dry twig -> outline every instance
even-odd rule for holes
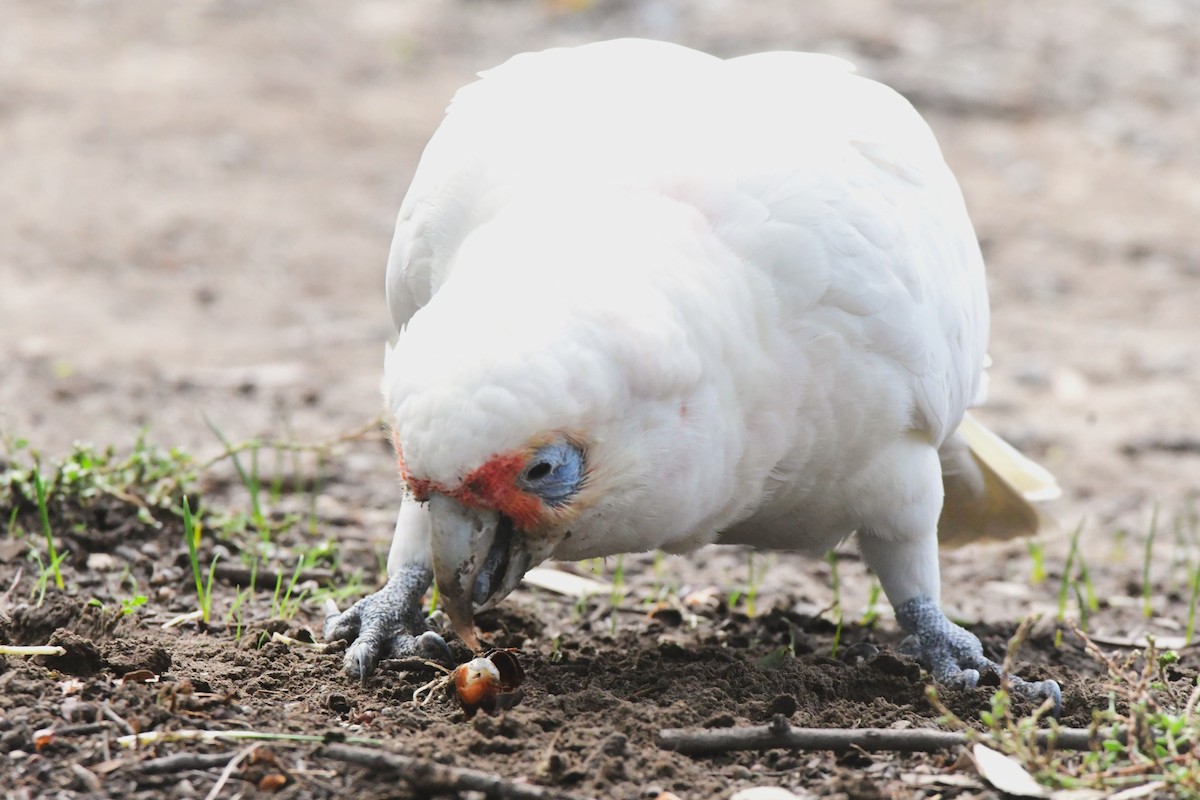
[[[313,452],[325,455],[337,445],[363,439],[373,434],[381,434],[383,429],[383,418],[380,414],[353,430],[314,442],[298,442],[290,440],[268,440],[252,439],[235,444],[226,444],[222,452],[197,465],[197,472],[203,473],[219,462],[249,450],[265,449],[286,452]]]
[[[127,735],[134,735],[136,732],[132,725],[112,709],[109,703],[106,701],[102,703],[101,709],[105,717],[114,723]]]
[[[204,800],[214,800],[219,795],[220,791],[238,767],[240,763],[257,750],[260,745],[254,744],[240,751],[230,759],[214,785]]]
[[[227,765],[231,758],[227,752],[211,753],[202,753],[182,752],[167,756],[150,759],[133,765],[132,769],[138,772],[148,774],[162,774],[178,772],[189,770],[204,770]]]
[[[549,787],[516,782],[497,775],[475,770],[449,766],[395,753],[340,744],[330,744],[318,752],[333,759],[369,767],[373,769],[394,771],[403,780],[414,788],[428,792],[469,791],[484,792],[490,797],[512,800],[584,800],[580,796]]]
[[[764,726],[695,730],[681,729],[664,729],[659,732],[658,741],[661,747],[694,756],[715,755],[734,751],[775,749],[847,751],[853,749],[868,751],[936,752],[966,745],[972,740],[970,734],[927,729],[833,729],[791,728],[783,717],[776,717],[771,724]],[[1044,746],[1052,742],[1059,748],[1081,750],[1090,749],[1096,738],[1092,730],[1080,728],[1057,728],[1037,732],[1036,737],[1039,744]]]
[[[23,575],[23,566],[18,566],[17,570],[9,587],[0,597],[0,613],[7,614],[8,610],[11,605],[11,598],[19,583]]]

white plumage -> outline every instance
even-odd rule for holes
[[[431,564],[456,629],[472,642],[471,604],[493,604],[515,586],[524,570],[547,557],[572,559],[654,548],[682,551],[715,541],[821,552],[854,531],[894,605],[938,600],[936,529],[945,489],[957,506],[943,517],[944,537],[1028,533],[1037,521],[1021,492],[1050,492],[1054,480],[1017,454],[995,472],[955,434],[967,407],[983,400],[988,314],[982,259],[962,198],[927,125],[903,98],[834,57],[772,52],[726,60],[656,41],[622,40],[518,56],[460,91],[423,156],[400,215],[387,269],[387,297],[400,338],[387,356],[383,388],[407,489],[388,572],[410,579]],[[909,626],[922,644],[932,636],[919,619]]]

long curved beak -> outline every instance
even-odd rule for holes
[[[432,563],[441,603],[455,630],[465,643],[475,652],[481,648],[474,624],[474,598],[476,581],[495,542],[500,520],[499,512],[470,508],[445,495],[433,494],[429,501],[431,524]]]
[[[513,527],[512,521],[498,512],[467,507],[447,495],[432,494],[429,501],[432,563],[441,605],[458,635],[473,650],[479,653],[481,646],[474,624],[474,610],[490,608],[516,589],[527,571],[543,561],[553,549],[553,541],[544,537],[531,537]]]

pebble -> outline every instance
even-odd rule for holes
[[[89,571],[107,572],[115,570],[122,565],[120,561],[110,553],[94,552],[87,555],[86,566]]]

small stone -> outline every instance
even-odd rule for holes
[[[352,709],[352,705],[348,698],[343,694],[339,693],[330,693],[326,699],[326,704],[328,708],[336,713],[343,714],[347,713]]]
[[[775,697],[770,703],[767,710],[770,716],[781,715],[785,717],[791,717],[798,709],[798,702],[795,697],[789,694],[782,694]]]
[[[624,734],[614,733],[605,739],[602,745],[602,751],[607,755],[617,757],[626,754],[628,739]]]
[[[89,571],[106,572],[114,571],[123,565],[120,562],[116,557],[109,553],[99,552],[94,552],[87,556],[86,564]]]
[[[702,727],[707,728],[727,728],[732,727],[736,724],[736,720],[731,714],[725,713],[720,713],[709,718],[702,723]]]

